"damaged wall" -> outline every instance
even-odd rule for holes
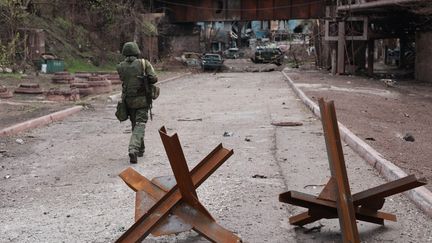
[[[23,39],[23,45],[25,45],[21,47],[23,50],[23,54],[22,58],[25,60],[35,60],[40,59],[41,55],[41,54],[45,53],[45,34],[44,30],[40,29],[24,28],[20,28],[19,31],[20,35]]]
[[[425,32],[416,32],[416,56],[415,73],[416,79],[421,81],[432,82],[432,71],[431,73],[432,65],[432,47],[431,43],[432,37],[432,31]]]
[[[159,51],[162,56],[180,56],[184,52],[201,52],[200,43],[200,28],[191,22],[186,24],[170,24],[168,29],[164,30],[162,35],[159,41],[160,42]]]
[[[176,55],[178,56],[184,52],[201,52],[200,45],[200,36],[196,34],[196,35],[176,36],[172,37],[171,40],[171,54]]]
[[[152,62],[156,62],[159,57],[159,34],[157,28],[157,26],[161,20],[164,16],[164,14],[158,13],[150,13],[142,15],[143,25],[148,29],[142,33],[141,32],[140,38],[135,38],[139,40],[140,45],[141,43],[141,48],[142,56]]]
[[[183,0],[180,5],[178,1],[170,0],[164,1],[156,1],[156,8],[164,8],[170,10],[169,14],[173,22],[188,22],[211,21],[240,21],[263,20],[286,19],[307,19],[323,17],[325,0],[276,0],[272,1],[264,0],[203,0],[199,1],[191,0]]]

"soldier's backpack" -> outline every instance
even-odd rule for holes
[[[160,94],[160,88],[154,85],[149,83],[148,86],[148,93],[147,92],[146,96],[149,95],[149,98],[150,96],[152,100],[154,100],[158,98]],[[146,67],[145,63],[145,59],[142,59],[141,64],[142,62],[143,72],[145,72]],[[144,74],[145,76],[145,73]]]

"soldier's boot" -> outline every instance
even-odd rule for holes
[[[137,156],[138,154],[134,152],[129,152],[130,163],[132,164],[136,164],[137,162]]]
[[[139,157],[143,157],[145,150],[144,142],[142,138],[141,143],[141,145],[137,155]]]
[[[132,132],[132,133],[129,144],[129,152],[130,162],[133,163],[137,163],[137,158],[139,154],[141,148],[141,144],[143,141],[145,127],[145,123],[143,122],[137,122]]]

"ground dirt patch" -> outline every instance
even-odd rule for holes
[[[338,219],[324,219],[302,228],[290,226],[287,218],[305,209],[278,202],[278,195],[288,190],[295,190],[315,195],[320,192],[329,175],[327,156],[321,124],[294,94],[279,71],[266,73],[204,73],[185,76],[172,82],[160,83],[162,91],[153,108],[153,120],[147,122],[145,136],[146,152],[133,168],[148,178],[173,174],[157,130],[164,125],[170,135],[178,133],[189,168],[193,167],[220,142],[227,148],[234,149],[234,153],[197,191],[200,201],[220,224],[250,243],[277,242],[339,242],[341,238]],[[130,165],[127,150],[130,133],[130,122],[121,123],[113,116],[117,104],[102,98],[91,100],[92,109],[86,109],[62,121],[14,136],[0,138],[0,168],[0,242],[114,242],[134,221],[134,193],[117,175]],[[397,214],[399,222],[386,222],[385,227],[359,222],[360,239],[364,242],[431,242],[432,236],[430,218],[423,214],[404,196],[399,194],[387,199],[383,211]],[[344,150],[350,182],[353,193],[385,183],[383,179],[354,152],[345,145]],[[158,237],[149,236],[144,242],[204,243],[208,241],[194,232],[186,232],[181,234]],[[294,121],[301,122],[303,126],[288,127],[272,126],[271,122]]]
[[[432,113],[432,85],[411,80],[398,81],[394,87],[388,87],[380,80],[349,76],[333,76],[320,71],[302,72],[290,71],[289,75],[296,84],[300,88],[311,98],[316,102],[319,97],[335,101],[339,121],[345,125],[363,140],[383,154],[385,158],[393,162],[409,174],[413,173],[419,176],[423,176],[432,181],[432,163],[430,159],[432,155],[432,123],[431,119]],[[415,141],[406,141],[402,138],[407,134],[411,134]],[[425,186],[432,190],[432,185]]]

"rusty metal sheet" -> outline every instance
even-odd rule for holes
[[[309,0],[309,14],[308,19],[316,19],[325,17],[325,1],[321,1]]]
[[[164,192],[159,190],[159,188],[154,185],[151,181],[137,172],[132,168],[129,167],[120,173],[119,176],[130,188],[136,192],[137,191],[145,191],[154,198],[157,199],[162,198],[165,194]]]
[[[370,201],[394,195],[414,188],[425,185],[427,184],[425,178],[417,179],[414,174],[391,182],[389,182],[379,186],[362,191],[353,195],[354,205],[360,205],[366,203]]]
[[[356,223],[356,219],[377,224],[384,224],[384,220],[396,221],[396,216],[388,213],[377,211],[383,207],[386,197],[427,184],[424,178],[418,179],[413,175],[403,178],[351,195],[347,173],[342,149],[335,109],[333,101],[326,102],[320,97],[319,102],[323,127],[331,174],[331,178],[321,192],[318,197],[294,191],[289,191],[279,195],[279,201],[288,203],[302,207],[308,208],[308,211],[289,218],[291,224],[300,226],[314,222],[322,218],[339,218],[344,243],[345,242],[359,242],[358,230]]]
[[[295,191],[290,191],[280,195],[278,200],[294,205],[311,209],[312,210],[318,213],[313,213],[307,214],[303,213],[290,218],[290,223],[292,224],[301,226],[305,224],[313,222],[322,218],[338,218],[338,214],[336,202],[332,201],[328,201],[319,199],[311,195]],[[372,223],[383,225],[385,220],[396,221],[396,215],[390,214],[383,212],[378,212],[360,208],[356,208],[354,211],[356,218],[360,220]]]
[[[292,13],[291,4],[292,0],[274,0],[274,7],[275,7],[273,15],[275,20],[284,20],[291,19],[292,15]]]
[[[308,211],[307,211],[291,217],[289,219],[290,224],[295,225],[302,226],[319,220],[323,218],[327,218],[328,217],[323,217],[322,215],[314,213],[311,213],[309,209]]]
[[[176,214],[180,216],[186,222],[192,225],[196,231],[205,236],[205,237],[213,242],[228,243],[240,243],[241,239],[231,232],[224,228],[214,221],[207,217],[199,211],[195,209],[189,205],[184,204],[177,207],[181,210],[177,211],[176,209]]]
[[[174,213],[174,214],[162,221],[151,233],[151,234],[155,236],[159,236],[179,233],[191,230],[192,226],[188,224],[183,220]],[[137,191],[136,194],[135,220],[136,221],[144,215],[161,197],[154,198],[154,193],[145,191]],[[173,176],[161,176],[161,177],[152,178],[151,182],[158,187],[158,189],[162,190],[161,195],[167,192],[177,184]]]
[[[174,189],[169,192],[151,208],[137,221],[115,242],[137,242],[141,241],[150,234],[152,230],[156,228],[157,224],[161,222],[168,215],[171,208],[172,208],[180,201],[181,197],[180,192]]]
[[[256,20],[257,18],[257,2],[255,1],[241,1],[241,5],[242,9],[241,14],[241,19],[247,21]]]
[[[257,19],[262,20],[273,20],[273,18],[274,6],[273,1],[263,0],[257,0],[258,2],[258,8],[257,15]]]
[[[167,192],[176,186],[177,183],[174,176],[160,176],[153,178],[151,181],[152,183],[166,192]]]
[[[188,19],[188,15],[192,13],[188,13],[188,8],[186,7],[187,5],[191,1],[185,0],[180,0],[176,1],[164,1],[164,3],[157,7],[164,9],[174,22],[190,22]]]
[[[160,135],[172,169],[179,189],[182,195],[183,200],[189,203],[193,203],[194,199],[191,197],[197,197],[196,191],[192,181],[183,151],[177,134],[175,134],[171,137],[167,135],[165,128],[163,127],[160,131]]]
[[[333,177],[336,181],[337,189],[336,197],[337,209],[339,217],[339,222],[341,227],[342,235],[344,242],[360,242],[353,203],[346,168],[345,162],[342,149],[338,125],[333,101],[325,102],[323,98],[319,98],[319,103],[321,114],[321,119],[325,136],[325,140],[332,178]]]
[[[332,201],[336,201],[336,192],[337,194],[336,187],[337,189],[336,181],[333,177],[331,177],[317,198],[319,199]]]
[[[242,4],[241,6],[242,1],[240,0],[230,0],[225,2],[227,2],[227,7],[226,16],[225,20],[234,20],[236,21],[241,19],[242,10],[241,12]]]
[[[160,188],[164,184],[161,180],[157,185],[152,183],[132,169],[130,168],[121,173],[120,175],[130,187],[136,191],[141,189],[147,192],[153,197],[157,198],[160,197],[158,201],[123,234],[116,242],[136,242],[141,241],[153,231],[173,212],[188,224],[192,225],[194,229],[209,239],[216,242],[240,242],[241,240],[231,232],[218,225],[204,207],[195,196],[195,189],[200,185],[219,167],[233,154],[233,151],[223,148],[221,144],[218,146],[208,155],[189,173],[184,157],[177,135],[168,136],[164,128],[159,131],[168,155],[174,174],[178,182],[184,179],[187,181],[179,183],[167,192]],[[168,190],[169,185],[163,189]],[[192,212],[187,206],[193,208]],[[181,156],[175,156],[181,152]],[[177,175],[182,172],[185,175]]]
[[[174,222],[170,227],[162,228],[159,230],[160,235],[165,235],[170,229],[171,231],[178,230],[182,230],[190,227],[202,234],[203,234],[209,239],[215,242],[238,242],[239,238],[234,235],[229,231],[224,228],[218,224],[211,218],[207,217],[207,215],[203,214],[198,210],[183,202],[176,206],[173,210],[174,216],[178,216],[178,218],[182,221],[178,222]],[[172,187],[172,180],[165,177],[160,177],[156,179],[158,185],[162,190],[166,191]],[[187,225],[177,225],[185,223]]]
[[[164,235],[175,234],[191,230],[193,227],[185,222],[182,218],[177,215],[175,210],[173,210],[173,214],[166,218],[152,230],[151,234],[154,236],[160,236]],[[154,205],[156,201],[147,195],[149,195],[144,191],[136,191],[136,209],[135,216],[136,222],[140,218]]]
[[[187,8],[188,14],[188,19],[194,21],[192,20],[199,19],[207,20],[210,19],[216,19],[214,20],[223,19],[224,17],[224,13],[223,8],[220,13],[217,13],[219,7],[217,3],[211,0],[202,0],[200,1],[192,1],[196,3],[192,3],[189,1],[189,5],[194,5],[192,6]]]
[[[292,8],[290,9],[291,13],[291,17],[294,18],[302,19],[307,18],[310,16],[310,12],[309,3],[308,5],[309,0],[292,0]]]

